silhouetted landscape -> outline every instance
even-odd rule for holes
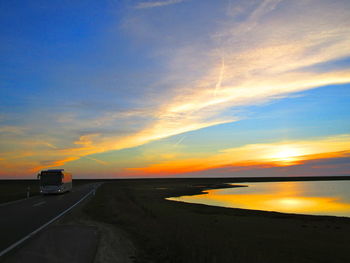
[[[7,263],[113,263],[350,263],[350,0],[316,0],[294,1],[270,0],[188,0],[26,1],[0,1],[0,261]]]
[[[222,183],[236,181],[232,179],[180,179],[158,180],[121,180],[117,182],[104,184],[98,191],[97,196],[83,209],[87,214],[96,220],[108,223],[121,228],[127,232],[138,248],[138,256],[136,262],[345,262],[350,259],[347,245],[350,240],[350,218],[344,218],[285,214],[270,212],[224,208],[175,202],[165,200],[166,197],[184,195],[197,194],[205,189],[219,188],[223,187]]]
[[[100,237],[94,262],[113,262],[113,250],[129,250],[117,252],[127,258],[125,262],[312,262],[347,262],[350,258],[348,251],[348,245],[350,241],[350,218],[329,216],[318,216],[291,214],[253,210],[228,208],[178,202],[166,200],[167,197],[201,194],[204,190],[235,187],[226,183],[242,183],[255,182],[334,180],[349,180],[345,177],[313,178],[249,178],[151,179],[89,180],[74,180],[75,187],[98,182],[104,182],[98,189],[95,195],[83,204],[81,208],[67,215],[56,224],[63,226],[72,225],[84,227],[93,226],[98,230]],[[0,186],[15,190],[23,189],[26,185],[30,185],[34,195],[37,194],[37,181],[2,181]],[[115,239],[121,239],[123,243],[129,244],[127,249],[115,244]],[[2,200],[7,200],[3,192]],[[16,250],[9,257],[17,254]]]

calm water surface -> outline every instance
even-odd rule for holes
[[[211,205],[217,206],[273,211],[292,213],[319,215],[330,215],[350,217],[350,181],[324,181],[320,182],[273,182],[251,183],[243,184],[248,187],[208,190],[205,194],[199,195],[168,198],[170,200]]]

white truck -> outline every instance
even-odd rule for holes
[[[50,169],[48,170],[44,170],[39,173],[38,172],[38,177],[40,184],[40,193],[45,194],[49,194],[62,193],[70,191],[72,188],[72,174],[64,171],[64,169]]]

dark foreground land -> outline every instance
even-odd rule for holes
[[[215,263],[228,262],[268,263],[293,262],[299,263],[308,262],[350,262],[350,218],[298,215],[251,210],[225,208],[169,201],[164,198],[201,193],[207,189],[230,187],[224,183],[241,183],[261,181],[302,181],[307,180],[346,179],[348,178],[326,178],[240,178],[210,179],[189,179],[107,180],[98,189],[97,193],[77,209],[38,237],[35,244],[29,244],[29,248],[34,246],[43,247],[43,238],[59,227],[64,229],[78,225],[82,227],[93,227],[99,231],[99,240],[94,263],[125,262],[181,262],[202,263],[211,262]],[[85,184],[93,181],[84,180],[78,184]],[[15,250],[13,254],[19,253]]]
[[[17,200],[26,198],[27,196],[27,191],[29,190],[30,197],[31,196],[38,195],[39,193],[39,186],[37,181],[35,180],[0,180],[0,204],[2,203],[9,202]]]
[[[225,187],[224,182],[247,181],[247,179],[165,179],[161,180],[123,180],[107,183],[100,187],[96,196],[85,206],[84,211],[92,218],[97,221],[104,222],[126,231],[137,248],[136,262],[247,262],[251,263],[292,262],[350,262],[350,218],[346,218],[323,216],[308,216],[249,210],[215,207],[203,205],[183,203],[165,200],[166,197],[194,194],[198,194],[204,189]]]
[[[0,180],[0,204],[14,201],[27,198],[27,193],[29,190],[29,197],[31,197],[39,195],[39,181],[37,180]],[[73,180],[73,185],[75,186],[79,186],[87,183],[96,182],[100,180]]]

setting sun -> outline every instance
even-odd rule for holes
[[[272,159],[272,160],[285,165],[290,164],[299,160],[299,158],[298,157],[302,155],[301,151],[298,149],[294,147],[290,146],[281,146],[270,156],[268,157]]]
[[[217,262],[260,262],[277,263],[350,262],[350,28],[350,0],[309,0],[299,1],[277,0],[106,0],[98,1],[36,0],[32,1],[17,0],[0,2],[0,262],[93,262],[117,261],[124,262]]]
[[[348,175],[350,152],[350,45],[349,8],[350,1],[282,1],[278,0],[246,1],[137,0],[133,1],[101,1],[113,3],[114,7],[93,0],[81,6],[80,1],[54,1],[43,8],[35,1],[27,1],[28,5],[14,5],[9,2],[0,8],[0,32],[1,42],[1,71],[6,77],[0,84],[0,179],[32,179],[41,169],[66,168],[80,178],[169,177],[216,176],[253,176]],[[23,20],[16,19],[20,13]]]

